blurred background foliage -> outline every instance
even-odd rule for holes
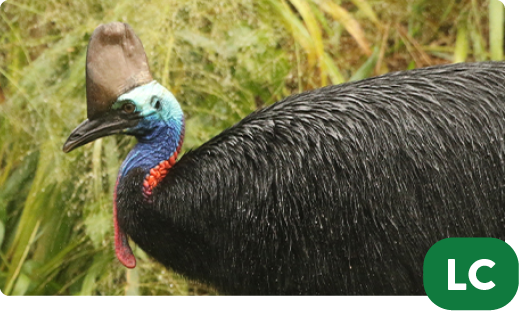
[[[112,193],[119,165],[134,142],[134,138],[120,137],[104,138],[66,155],[60,150],[70,131],[86,117],[84,65],[86,48],[91,32],[101,23],[122,21],[130,24],[143,41],[154,77],[174,93],[185,111],[187,128],[184,150],[194,148],[255,110],[295,93],[322,86],[360,79],[389,72],[445,63],[504,59],[504,6],[497,0],[235,0],[181,0],[121,1],[87,0],[83,1],[53,0],[46,1],[8,0],[0,8],[0,290],[7,295],[61,294],[84,295],[109,295],[216,294],[211,288],[186,280],[164,268],[135,247],[138,264],[136,270],[127,270],[117,262],[113,250],[112,217]]]

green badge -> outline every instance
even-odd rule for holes
[[[442,308],[450,310],[492,310],[500,308],[509,303],[516,294],[519,282],[518,261],[516,254],[508,244],[501,240],[493,238],[449,238],[440,241],[433,245],[427,253],[424,261],[423,274],[424,286],[426,293],[432,302]]]

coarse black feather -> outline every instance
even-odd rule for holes
[[[141,189],[146,169],[133,169],[120,183],[118,190],[118,219],[121,226],[139,246],[163,264],[190,278],[206,282],[228,294],[423,294],[422,266],[425,254],[434,243],[447,237],[492,237],[504,239],[504,61],[440,66],[390,74],[356,82],[322,88],[292,96],[254,113],[195,150],[187,152],[170,171],[148,201],[144,201]]]

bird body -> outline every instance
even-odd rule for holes
[[[135,260],[126,240],[127,234],[146,252],[163,264],[189,278],[205,282],[228,294],[424,294],[422,274],[423,259],[428,249],[439,240],[450,237],[492,237],[504,239],[504,62],[447,65],[389,74],[357,82],[321,88],[292,96],[255,112],[195,150],[189,151],[177,160],[184,134],[184,116],[174,96],[155,81],[147,81],[124,92],[95,112],[106,112],[86,121],[75,130],[63,148],[68,151],[100,136],[120,132],[136,136],[138,142],[121,167],[115,194],[116,253],[123,264],[133,268]]]

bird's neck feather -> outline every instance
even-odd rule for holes
[[[145,196],[149,196],[152,191],[161,181],[169,170],[174,164],[180,151],[184,137],[184,121],[167,121],[169,122],[157,121],[158,125],[153,130],[145,135],[137,136],[138,142],[128,155],[121,167],[120,172],[120,177],[125,177],[129,171],[135,168],[143,168],[147,174],[143,178],[143,191]]]

